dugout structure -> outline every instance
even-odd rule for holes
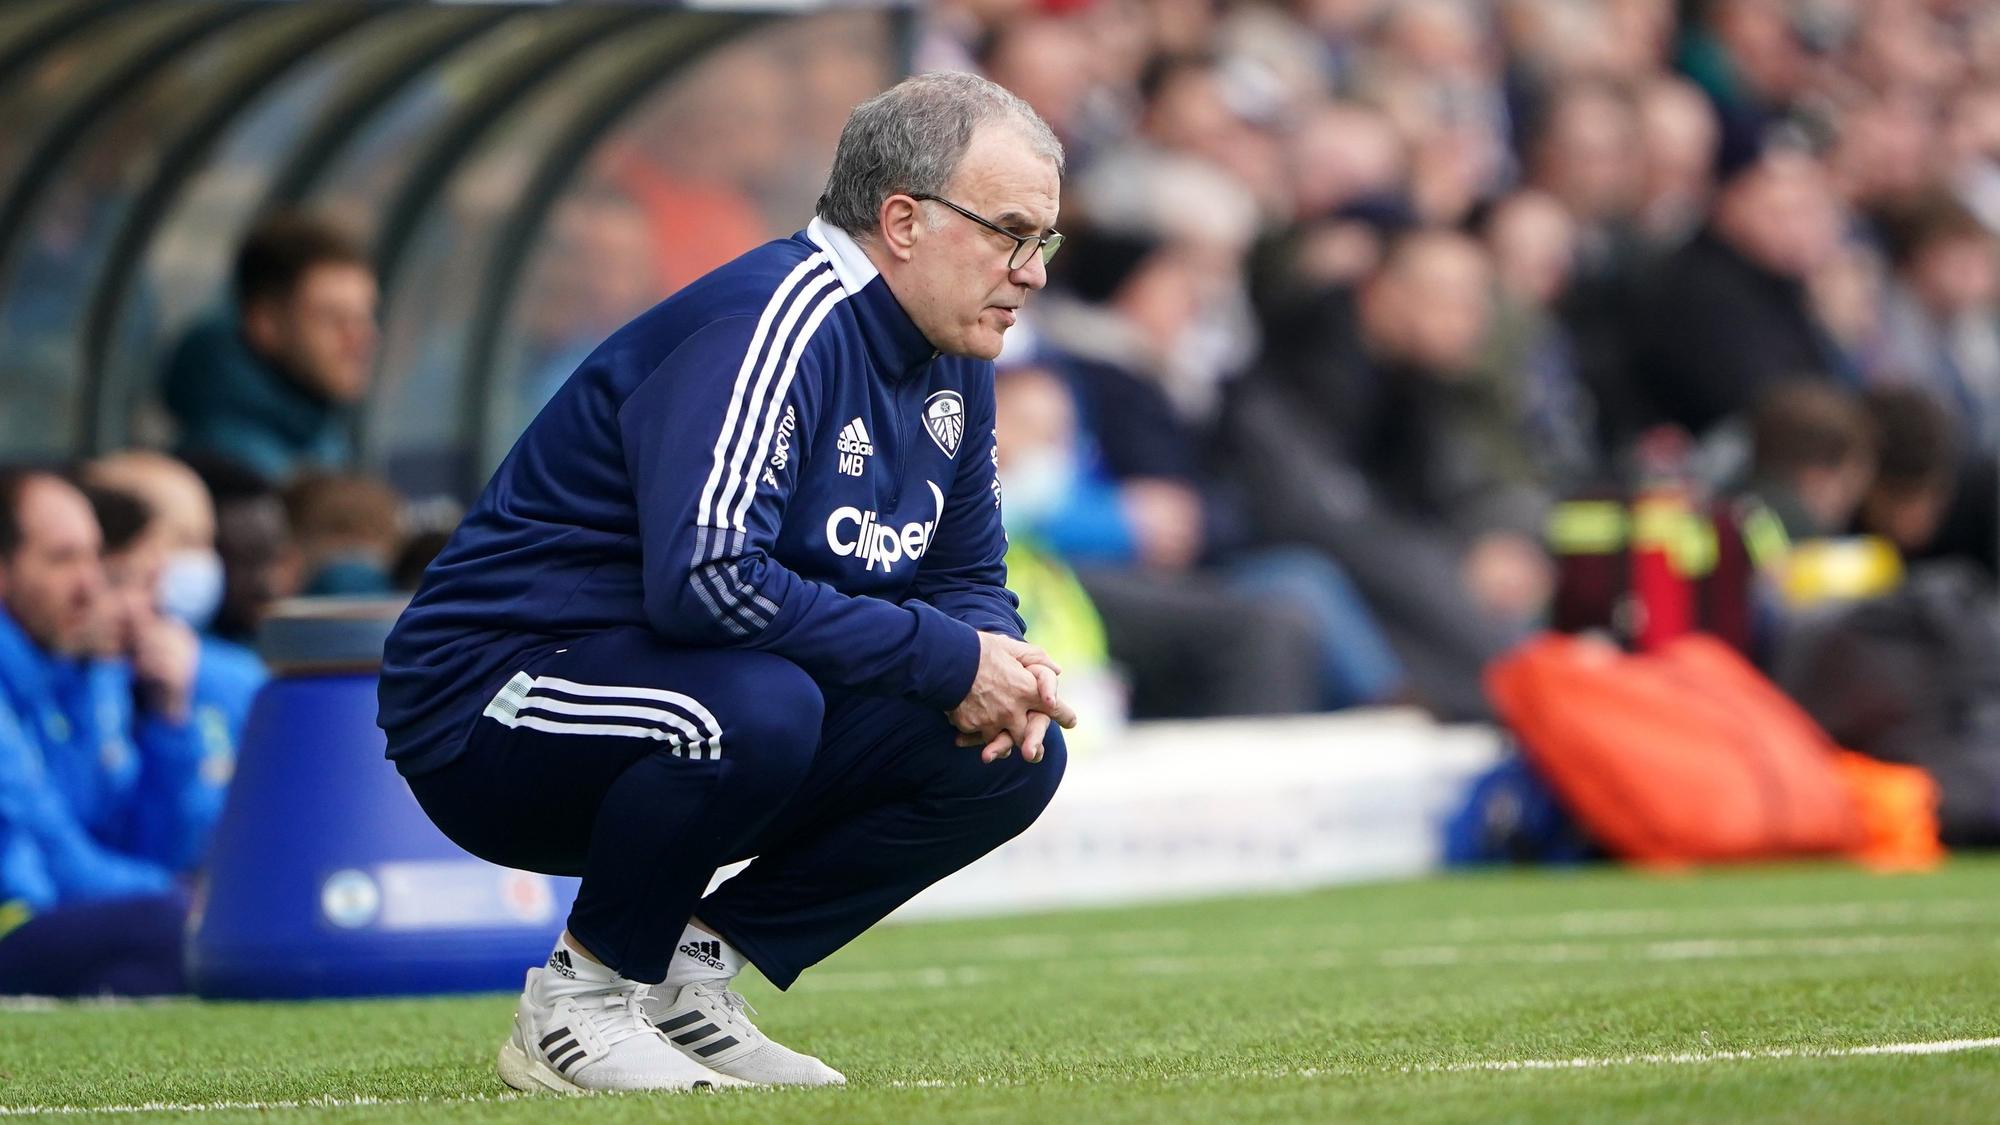
[[[201,316],[219,314],[234,245],[259,213],[294,204],[333,215],[364,238],[381,273],[383,342],[375,386],[357,428],[365,465],[413,494],[474,492],[558,377],[614,325],[714,263],[715,256],[794,230],[809,213],[847,109],[907,70],[912,13],[895,5],[415,2],[411,0],[12,0],[0,15],[0,247],[0,459],[57,459],[173,438],[156,396],[159,367],[173,341]],[[644,237],[648,256],[621,253]]]

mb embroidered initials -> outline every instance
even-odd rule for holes
[[[867,431],[861,419],[857,416],[843,428],[835,446],[839,454],[838,467],[840,472],[851,477],[860,477],[865,470],[867,457],[871,456],[874,450]]]

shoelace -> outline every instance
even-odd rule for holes
[[[637,1036],[654,1034],[655,1030],[646,1017],[642,1005],[647,989],[643,986],[606,991],[602,1007],[582,1009],[589,1024],[608,1047]]]
[[[744,996],[730,989],[700,984],[691,985],[696,995],[719,1005],[723,1013],[723,1017],[739,1035],[746,1033],[761,1038],[761,1034],[749,1022],[746,1014],[756,1014],[756,1010]]]

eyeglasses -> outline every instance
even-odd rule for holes
[[[1051,231],[1046,235],[1021,236],[1013,233],[980,215],[946,199],[926,193],[909,193],[911,198],[940,203],[968,219],[1013,241],[1015,246],[1008,259],[1009,271],[1021,269],[1027,263],[1030,247],[1038,248],[1042,262],[1046,265],[1051,262],[1064,242],[1064,236],[1059,232]]]

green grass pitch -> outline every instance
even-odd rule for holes
[[[513,1096],[498,1084],[491,1061],[512,1009],[509,996],[278,1005],[163,1004],[0,1008],[0,1116],[73,1119],[79,1110],[108,1107],[125,1121],[151,1103],[176,1119],[392,1121],[1005,1122],[1301,1121],[1781,1121],[1923,1123],[2000,1122],[2000,861],[1964,858],[1936,875],[1880,877],[1833,865],[1657,877],[1607,869],[1456,876],[1277,897],[878,929],[780,995],[758,980],[746,986],[766,1030],[846,1071],[849,1088],[561,1099]]]

